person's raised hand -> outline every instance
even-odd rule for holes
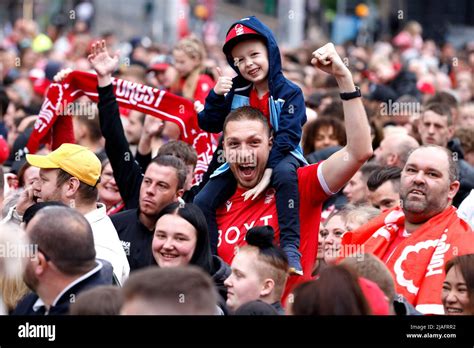
[[[145,115],[144,126],[143,125],[144,133],[145,135],[150,137],[153,136],[158,135],[160,132],[164,127],[164,122],[162,119],[149,115]]]
[[[97,41],[93,44],[91,49],[91,53],[88,57],[88,60],[93,68],[96,72],[99,77],[103,77],[111,75],[117,68],[119,61],[118,52],[111,56],[110,56],[106,46],[105,40],[100,40],[102,41]]]
[[[232,82],[232,78],[224,75],[222,71],[219,67],[215,67],[218,75],[219,76],[216,84],[214,87],[214,92],[219,95],[223,95],[229,92],[232,88],[233,83]]]
[[[328,43],[316,50],[312,53],[313,57],[311,63],[321,70],[327,73],[332,75],[336,78],[343,78],[351,75],[350,71],[336,51],[335,47],[332,43]]]

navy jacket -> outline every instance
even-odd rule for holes
[[[52,305],[47,315],[64,315],[68,314],[72,298],[77,297],[78,294],[83,291],[96,286],[113,284],[113,270],[112,266],[108,261],[100,260],[95,268],[89,272],[87,276],[77,282],[63,293],[53,306]],[[35,293],[30,293],[21,300],[11,315],[45,315],[45,307],[41,307],[35,311],[33,307],[40,297]]]
[[[299,87],[283,76],[280,52],[275,37],[269,28],[255,17],[251,16],[240,20],[232,24],[231,28],[240,23],[256,31],[266,39],[269,61],[268,83],[270,94],[269,102],[270,122],[274,131],[274,142],[268,162],[267,167],[274,168],[286,155],[290,153],[303,162],[307,163],[304,158],[300,146],[302,127],[306,121],[306,111],[303,93]],[[208,132],[217,133],[222,132],[225,119],[230,111],[244,105],[249,105],[249,96],[253,85],[242,77],[232,58],[227,56],[228,64],[237,72],[238,76],[233,79],[233,86],[231,90],[225,97],[217,94],[212,89],[206,99],[205,108],[198,116],[199,127]],[[227,169],[229,165],[223,165],[216,174]]]

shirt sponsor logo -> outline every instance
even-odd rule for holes
[[[242,233],[240,228],[236,226],[231,226],[226,229],[224,235],[225,243],[229,245],[234,244],[238,242]],[[270,225],[270,221],[273,217],[273,215],[265,215],[257,220],[263,222],[263,225]],[[249,224],[244,222],[245,234],[246,234],[248,230],[255,226],[256,219]],[[218,230],[218,248],[222,243],[222,238],[223,232],[222,230]]]
[[[413,279],[409,279],[406,273],[410,273],[402,269],[403,262],[407,260],[409,254],[413,252],[418,253],[422,250],[432,248],[436,248],[427,269],[426,277],[438,274],[442,274],[445,254],[450,249],[450,244],[445,243],[447,239],[446,230],[440,239],[423,241],[416,244],[405,247],[400,256],[396,261],[394,265],[394,271],[396,276],[396,280],[399,285],[405,287],[407,291],[415,295],[418,293],[419,289],[414,283]]]

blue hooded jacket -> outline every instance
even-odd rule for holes
[[[266,166],[273,169],[286,155],[290,153],[306,165],[300,145],[302,128],[306,121],[306,111],[303,93],[299,87],[283,76],[280,52],[272,31],[263,23],[254,16],[239,20],[232,24],[229,31],[237,24],[241,24],[256,31],[265,39],[269,60],[268,83],[270,94],[269,100],[270,122],[274,132],[274,143]],[[233,110],[244,105],[249,105],[249,96],[253,86],[250,82],[244,79],[240,73],[238,67],[234,65],[233,58],[228,55],[227,60],[229,64],[239,74],[233,80],[233,85],[231,90],[226,96],[218,95],[212,89],[207,97],[204,110],[199,113],[198,118],[199,126],[207,132],[216,133],[223,131],[223,127],[226,116]],[[227,163],[216,170],[213,176],[218,175],[229,168]]]

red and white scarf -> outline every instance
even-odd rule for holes
[[[474,235],[468,224],[457,216],[455,207],[450,206],[441,213],[431,218],[398,245],[387,260],[386,265],[392,273],[397,293],[402,294],[419,311],[425,314],[444,314],[441,299],[442,285],[445,278],[445,273],[444,269],[446,262],[455,256],[474,253]],[[399,232],[405,229],[405,216],[401,208],[396,208],[383,213],[354,231],[348,232],[343,236],[341,250],[358,250],[362,253],[371,253],[382,259]]]
[[[212,143],[210,134],[200,129],[198,125],[197,116],[192,101],[165,91],[152,87],[120,79],[111,79],[119,106],[128,109],[138,110],[146,114],[151,115],[176,124],[180,129],[180,139],[194,147],[198,155],[198,160],[195,172],[194,183],[201,182],[202,175],[206,172],[215,148]],[[28,153],[35,153],[41,144],[51,144],[53,150],[66,142],[75,143],[71,117],[58,117],[68,110],[68,104],[82,96],[87,96],[94,102],[98,102],[97,81],[97,75],[86,72],[73,71],[60,83],[54,83],[49,86],[37,120],[27,145]]]

